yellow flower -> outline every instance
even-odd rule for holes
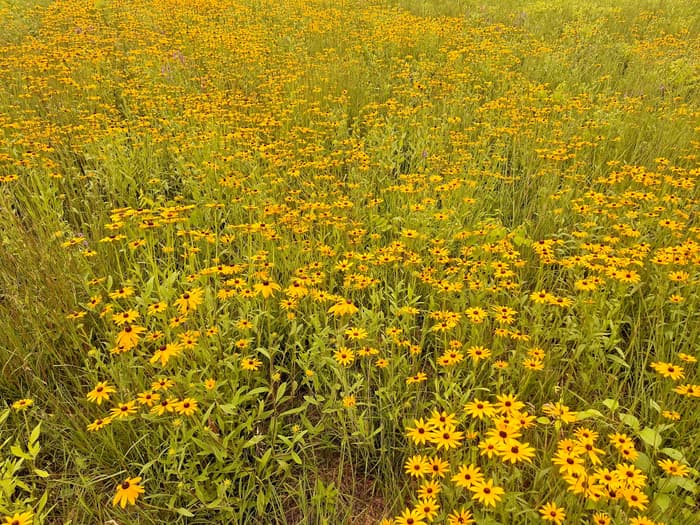
[[[174,404],[174,408],[177,414],[189,416],[194,414],[198,409],[198,403],[196,399],[192,398],[186,398]]]
[[[21,513],[16,513],[10,517],[9,515],[4,517],[3,525],[31,525],[33,521],[33,515],[32,511],[28,511]]]
[[[405,384],[412,384],[422,382],[427,380],[427,374],[423,372],[419,372],[414,375],[407,378],[405,382],[407,383]]]
[[[423,421],[423,417],[419,419],[414,421],[414,428],[408,427],[406,428],[407,432],[407,436],[411,438],[415,444],[419,445],[427,442],[430,436],[431,431],[433,430],[434,426],[430,421],[426,422]]]
[[[663,460],[659,460],[658,464],[665,472],[671,476],[680,477],[687,477],[689,473],[688,467],[676,461],[668,459]]]
[[[253,287],[256,293],[261,295],[265,298],[270,297],[276,291],[282,290],[278,284],[268,280],[264,280],[259,283],[256,283]]]
[[[440,507],[435,498],[433,497],[431,498],[426,498],[422,499],[416,504],[414,509],[420,511],[428,521],[432,521],[437,514]]]
[[[111,409],[112,417],[116,419],[125,418],[136,413],[137,409],[136,409],[134,401],[130,401],[126,403],[119,403],[117,407]]]
[[[472,515],[471,511],[464,509],[460,509],[459,511],[455,511],[451,513],[448,517],[448,525],[470,525],[475,522]]]
[[[152,315],[154,315],[162,312],[166,310],[167,308],[167,302],[163,301],[159,301],[161,302],[154,303],[150,305],[149,306],[147,310],[147,314]]]
[[[151,384],[151,389],[155,391],[162,390],[167,390],[174,386],[174,382],[170,379],[163,377],[158,379]]]
[[[551,521],[557,525],[562,525],[563,521],[565,520],[566,516],[564,509],[557,507],[554,502],[549,502],[541,507],[539,510],[543,520],[547,521]]]
[[[115,343],[116,347],[120,349],[120,352],[129,350],[135,347],[139,342],[141,334],[145,332],[146,328],[136,325],[131,325],[127,324],[117,336]]]
[[[480,360],[488,358],[491,354],[490,350],[481,346],[474,346],[467,349],[467,352],[472,359],[476,362]]]
[[[349,300],[343,300],[338,302],[334,305],[329,308],[328,312],[336,316],[351,315],[355,313],[360,310]]]
[[[344,407],[349,408],[353,408],[356,404],[356,399],[354,395],[348,395],[350,396],[345,396],[342,401]]]
[[[469,489],[476,483],[482,483],[484,476],[479,467],[471,464],[459,466],[459,472],[450,479],[458,486],[464,488]]]
[[[600,512],[599,513],[595,513],[592,517],[592,524],[595,525],[609,525],[611,521],[611,519],[607,514]]]
[[[99,418],[87,425],[87,431],[94,432],[103,428],[108,425],[112,422],[112,416],[103,418]]]
[[[241,369],[248,371],[257,371],[263,363],[258,359],[254,357],[250,356],[249,357],[243,358],[240,365]]]
[[[160,399],[160,395],[154,391],[150,390],[142,392],[137,395],[137,401],[141,404],[146,406],[151,407]]]
[[[139,312],[133,309],[130,309],[123,312],[112,315],[112,318],[116,325],[120,326],[126,323],[131,323],[140,317]]]
[[[442,488],[439,482],[435,480],[428,480],[422,483],[418,491],[418,495],[420,499],[434,498],[441,492]]]
[[[473,493],[473,498],[486,506],[491,506],[495,507],[497,502],[501,500],[501,496],[505,493],[504,489],[493,484],[493,480],[489,480],[485,482],[479,482],[472,485],[469,490]]]
[[[430,432],[429,438],[430,442],[436,445],[438,450],[444,448],[447,450],[459,447],[463,438],[463,432],[457,430],[453,424],[439,427]]]
[[[659,362],[653,362],[650,366],[658,373],[664,377],[670,378],[675,381],[684,377],[684,371],[682,367],[675,365],[671,363]]]
[[[109,400],[109,395],[117,390],[106,382],[98,382],[93,390],[88,393],[86,397],[91,402],[93,402],[99,405],[104,401]]]
[[[474,399],[472,402],[468,403],[463,407],[466,413],[473,418],[477,418],[482,419],[485,417],[489,418],[496,414],[496,408],[488,401],[482,401],[478,399]]]
[[[195,288],[182,294],[174,303],[181,315],[185,315],[194,310],[203,303],[203,297],[204,293],[202,288]]]
[[[425,517],[421,511],[417,509],[405,509],[402,514],[396,517],[394,521],[394,525],[426,525],[426,522],[424,520]]]
[[[678,356],[681,360],[689,363],[693,363],[697,362],[697,358],[689,354],[683,353],[679,353]]]
[[[420,455],[415,455],[408,459],[405,464],[405,472],[413,477],[423,477],[431,472],[430,463],[429,459],[424,457]]]
[[[30,398],[25,398],[16,401],[12,404],[12,408],[17,411],[21,411],[25,410],[33,405],[34,401]]]
[[[520,461],[532,462],[532,458],[535,454],[535,449],[527,443],[521,443],[516,440],[512,440],[512,441],[500,443],[496,449],[496,454],[499,455],[504,463],[509,461],[513,464]]]
[[[114,506],[119,505],[123,508],[125,508],[127,504],[131,505],[135,504],[136,500],[140,494],[144,493],[144,488],[138,484],[141,482],[142,477],[136,477],[134,478],[129,478],[122,482],[117,488],[113,501]]]
[[[342,347],[335,351],[334,356],[337,362],[343,366],[348,366],[353,362],[355,357],[354,352],[350,349]]]
[[[349,339],[354,340],[361,340],[365,339],[368,335],[367,329],[359,328],[350,328],[345,330],[345,334]]]

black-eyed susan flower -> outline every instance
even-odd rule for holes
[[[394,525],[426,525],[425,517],[421,511],[415,508],[411,509],[406,509],[399,515],[395,517],[394,521]]]
[[[429,498],[423,498],[415,505],[414,509],[422,513],[425,520],[432,521],[439,512],[440,506],[437,501],[433,496]]]
[[[102,402],[109,400],[110,394],[116,392],[116,389],[110,385],[105,381],[96,384],[92,391],[89,392],[86,397],[87,397],[88,401],[101,405]]]
[[[406,473],[413,477],[421,478],[428,474],[431,472],[429,459],[421,455],[414,455],[407,460],[404,468]]]
[[[114,419],[121,419],[126,418],[136,413],[137,409],[135,405],[135,401],[129,401],[125,403],[119,403],[118,406],[111,409],[111,417]]]
[[[334,358],[340,365],[344,366],[348,366],[354,361],[355,357],[355,352],[347,347],[342,347],[334,352]]]
[[[413,384],[422,382],[427,380],[427,374],[423,372],[419,372],[405,379],[406,384]]]
[[[512,440],[499,444],[496,449],[496,453],[504,463],[509,462],[513,464],[523,461],[531,463],[536,451],[533,447],[529,446],[529,443],[521,443],[516,440]]]
[[[657,463],[662,470],[667,474],[671,476],[678,477],[687,477],[689,473],[689,468],[685,465],[682,464],[677,461],[669,459],[665,459],[663,460],[659,460]]]
[[[495,507],[498,502],[502,499],[502,495],[505,494],[505,490],[501,487],[494,485],[493,479],[488,479],[490,480],[477,482],[471,485],[469,489],[472,493],[472,497],[485,506],[490,506]]]
[[[109,425],[112,421],[112,416],[99,418],[95,420],[91,423],[87,425],[87,430],[91,432],[97,431]]]
[[[328,312],[338,317],[346,315],[351,315],[355,313],[360,310],[349,300],[341,300],[329,308]]]
[[[672,363],[660,362],[653,362],[650,366],[658,373],[664,377],[670,378],[673,380],[683,379],[684,375],[684,369],[680,366]]]
[[[466,404],[464,407],[465,412],[472,418],[477,418],[481,419],[486,418],[490,418],[496,414],[496,408],[493,404],[488,401],[483,401],[475,398],[472,402]]]
[[[591,525],[610,525],[611,521],[610,516],[603,512],[595,512],[591,518]]]
[[[406,427],[406,432],[416,445],[421,445],[428,442],[430,436],[430,432],[433,430],[434,426],[430,421],[423,421],[423,418],[413,420],[413,427]]]
[[[33,511],[26,511],[21,513],[16,513],[12,515],[5,515],[2,525],[32,525],[33,521]]]
[[[34,402],[33,399],[29,398],[24,398],[16,401],[12,404],[12,408],[17,411],[22,411],[27,409],[32,406]]]
[[[454,511],[448,516],[447,521],[448,525],[470,525],[476,522],[475,521],[471,512],[471,511],[462,508]]]
[[[446,450],[459,447],[463,439],[463,432],[457,430],[454,425],[441,425],[441,426],[433,429],[429,435],[429,441],[436,446],[437,450],[443,448]]]
[[[247,371],[257,371],[261,367],[262,363],[260,360],[253,356],[249,356],[241,359],[240,364],[241,369]]]
[[[417,493],[420,499],[434,498],[441,492],[442,488],[441,484],[437,480],[431,479],[423,482],[420,486]]]
[[[190,416],[194,414],[198,411],[198,400],[189,397],[175,403],[174,404],[174,409],[177,414],[180,415]]]
[[[113,501],[114,506],[120,505],[124,509],[127,504],[134,505],[138,497],[146,491],[144,489],[140,484],[142,477],[135,477],[133,478],[128,478],[118,485]]]
[[[458,486],[469,490],[474,484],[482,482],[484,480],[484,476],[479,467],[473,464],[461,464],[459,470],[456,474],[452,476],[451,481],[455,483]]]
[[[562,524],[566,517],[565,508],[557,507],[556,503],[552,502],[548,502],[542,506],[539,510],[541,516],[544,521],[549,521],[557,525],[562,525]]]

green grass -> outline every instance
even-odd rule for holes
[[[433,511],[416,523],[453,523],[460,508],[472,514],[479,524],[540,523],[547,502],[565,510],[567,523],[692,525],[698,512],[698,356],[699,158],[700,16],[682,1],[486,2],[197,0],[42,2],[0,0],[0,323],[0,516],[8,523],[54,523],[405,523],[423,480],[404,471],[410,458],[439,458],[449,464]],[[556,455],[574,441],[580,458],[585,433],[592,434],[602,465],[589,454],[578,471],[593,487],[587,494],[556,465]],[[492,507],[451,479],[467,464],[474,464],[505,493]],[[455,424],[419,444],[406,433],[436,411],[454,415]],[[463,407],[476,399],[493,402],[510,393],[525,405],[480,420]],[[124,508],[111,503],[124,480],[140,477],[144,492]],[[512,436],[492,458],[480,452],[496,424]],[[621,471],[632,465],[639,470],[631,482],[601,482],[602,468]],[[116,389],[98,405],[87,398],[101,381]],[[532,460],[507,461],[512,446],[534,449]],[[613,446],[610,434],[628,435],[630,446]],[[675,460],[682,476],[673,476],[665,459]],[[446,432],[457,446],[438,447]]]

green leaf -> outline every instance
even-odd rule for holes
[[[607,354],[607,358],[612,361],[618,364],[624,368],[630,368],[630,366],[628,363],[618,356],[614,354]]]
[[[247,441],[243,444],[242,448],[248,448],[253,446],[259,443],[265,439],[265,435],[256,435]]]
[[[47,478],[51,475],[48,472],[42,469],[34,468],[33,471],[36,475],[42,478]]]
[[[609,410],[614,411],[618,409],[619,408],[619,404],[617,400],[611,399],[606,399],[601,402],[609,409]]]
[[[33,460],[32,456],[23,451],[19,446],[15,445],[14,445],[10,447],[10,451],[15,457],[28,460]]]
[[[48,492],[44,492],[37,505],[36,513],[39,514],[43,511],[47,503],[48,499]]]
[[[679,487],[695,495],[698,493],[698,485],[692,480],[688,478],[675,477],[668,479],[667,483],[671,486],[675,487]]]
[[[652,464],[650,459],[645,453],[641,452],[638,457],[634,464],[640,469],[645,472],[651,472]]]
[[[659,447],[662,444],[663,440],[662,436],[655,430],[649,427],[646,427],[639,432],[639,436],[646,444],[655,449]]]
[[[177,513],[185,517],[194,517],[194,514],[188,510],[182,507],[180,507],[176,509],[176,511]]]
[[[597,410],[593,409],[590,409],[578,412],[577,413],[577,420],[584,420],[586,419],[599,417],[602,418],[603,414]]]
[[[659,508],[664,513],[669,506],[671,502],[671,497],[666,494],[658,494],[654,499],[653,504]]]
[[[659,451],[662,453],[673,459],[678,461],[685,462],[685,459],[683,454],[679,451],[675,449],[671,448],[664,448]]]
[[[261,490],[262,491],[258,491],[256,502],[256,509],[259,515],[263,515],[265,513],[267,502],[267,498],[265,492]]]
[[[262,457],[258,458],[259,464],[258,463],[259,468],[259,472],[263,470],[266,467],[270,460],[272,455],[272,449],[268,448],[265,452]]]
[[[279,385],[275,398],[275,403],[278,404],[286,391],[287,387],[287,384],[288,383],[284,382]]]
[[[632,428],[638,432],[640,424],[638,419],[634,416],[630,414],[619,414],[619,418],[622,423]]]
[[[41,422],[39,422],[34,428],[31,433],[29,437],[29,444],[30,446],[34,444],[38,439],[40,434]]]

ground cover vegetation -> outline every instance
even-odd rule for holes
[[[5,525],[41,524],[278,523],[675,525],[698,523],[700,436],[699,336],[700,12],[682,0],[482,1],[294,0],[0,0],[0,518]]]

